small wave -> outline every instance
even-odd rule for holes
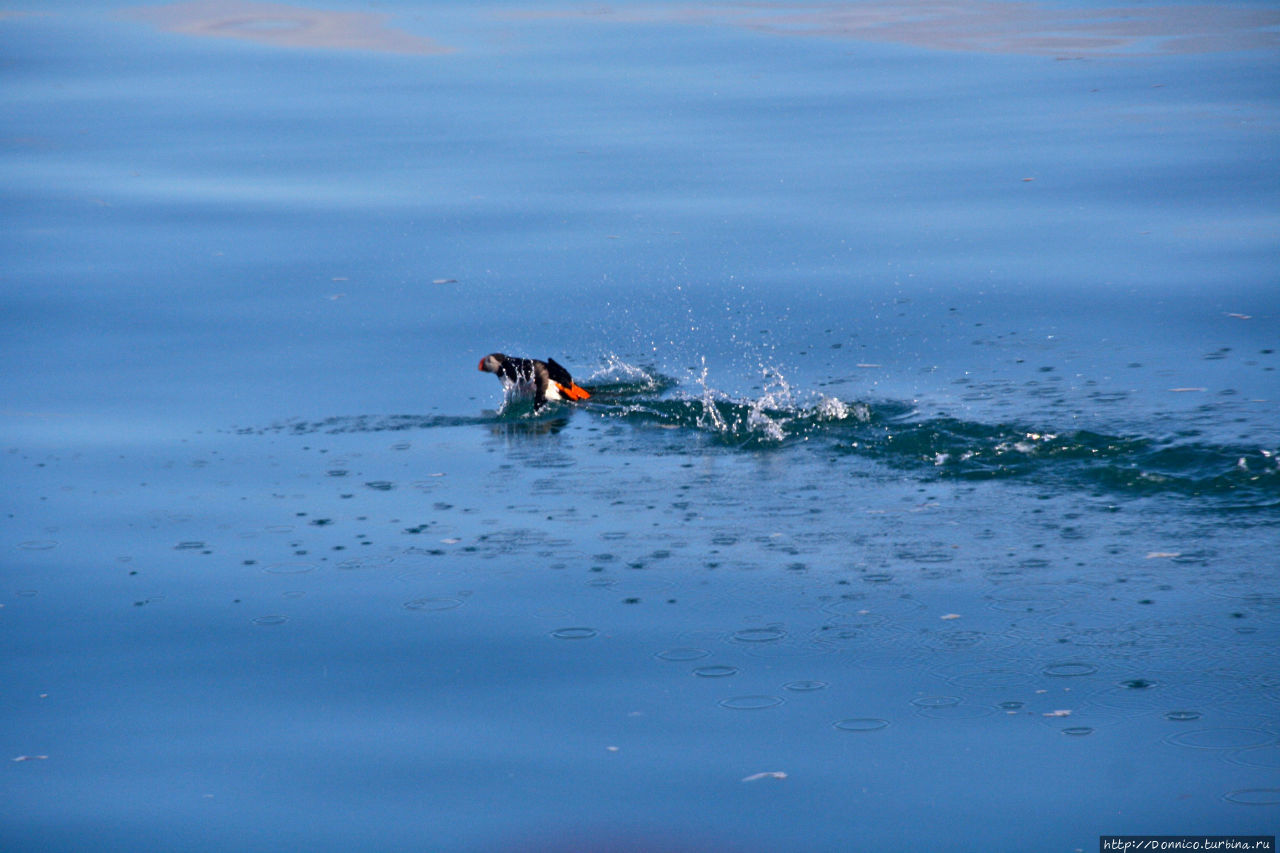
[[[337,416],[315,420],[291,419],[265,427],[247,427],[234,430],[240,434],[287,433],[302,435],[307,434],[334,434],[364,432],[381,432],[430,429],[434,428],[484,425],[502,422],[501,416],[495,412],[486,415],[474,416],[375,415]]]
[[[946,418],[915,420],[898,418],[884,425],[880,435],[866,436],[852,452],[869,455],[897,467],[931,466],[938,476],[969,479],[1031,478],[1093,486],[1108,491],[1143,494],[1178,493],[1189,495],[1237,495],[1263,499],[1269,503],[1280,497],[1280,467],[1275,452],[1262,449],[1179,442],[1175,440],[1108,435],[1086,430],[1052,433],[1038,432],[1014,425],[991,425]]]

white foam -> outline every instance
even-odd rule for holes
[[[632,364],[613,353],[605,354],[603,359],[604,363],[591,374],[587,380],[587,384],[638,384],[651,388],[657,387],[658,381],[654,373],[641,367]]]

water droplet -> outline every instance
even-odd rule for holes
[[[1263,730],[1234,728],[1222,728],[1220,729],[1205,729],[1183,732],[1165,738],[1165,742],[1173,745],[1199,749],[1241,749],[1265,745],[1275,740],[1275,734]]]
[[[656,653],[655,657],[668,661],[681,662],[696,660],[707,656],[711,653],[707,650],[698,648],[674,648],[662,652]]]
[[[923,708],[939,708],[959,705],[962,701],[959,697],[941,696],[939,697],[923,697],[912,700],[911,704]]]
[[[585,627],[572,627],[568,628],[564,628],[551,632],[551,636],[558,639],[585,639],[597,637],[598,632],[596,629]]]
[[[821,690],[829,686],[827,682],[815,680],[800,680],[786,683],[782,686],[788,690],[798,692],[805,692]]]
[[[1139,690],[1148,689],[1155,686],[1157,682],[1148,679],[1138,678],[1118,682],[1121,686],[1128,689]]]
[[[999,703],[999,708],[1010,711],[1020,710],[1024,707],[1025,703],[1020,701],[1008,701]]]
[[[454,609],[462,605],[462,601],[456,598],[438,597],[428,597],[415,599],[405,602],[403,606],[407,609],[417,611],[441,611]]]
[[[735,710],[760,710],[778,706],[783,703],[783,699],[779,697],[760,695],[751,695],[728,698],[721,701],[719,705],[725,708]]]
[[[757,643],[764,642],[771,642],[779,640],[786,636],[786,631],[778,627],[763,627],[738,630],[731,635],[732,640],[739,642]]]
[[[288,617],[281,615],[270,615],[255,618],[252,620],[253,624],[264,626],[274,626],[283,624],[288,621]]]
[[[836,729],[849,732],[867,732],[879,730],[885,728],[889,725],[888,721],[876,718],[849,718],[837,722],[833,724]]]
[[[726,677],[734,675],[739,671],[736,667],[724,665],[717,665],[698,668],[693,670],[693,674],[699,677],[708,678],[717,678]]]
[[[1091,664],[1079,662],[1062,662],[1048,665],[1041,670],[1043,675],[1054,677],[1076,677],[1092,675],[1098,671],[1097,666]]]

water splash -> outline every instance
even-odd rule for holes
[[[675,380],[665,376],[653,369],[637,366],[629,363],[611,352],[603,358],[603,364],[589,375],[584,384],[591,389],[592,397],[631,396],[646,393],[659,395],[664,393],[676,384]]]
[[[1017,478],[1133,495],[1172,494],[1227,497],[1252,508],[1280,508],[1280,452],[1268,448],[1219,445],[1172,437],[1110,435],[1088,430],[1053,431],[1016,424],[990,424],[949,417],[922,417],[912,404],[896,401],[859,402],[797,391],[777,369],[765,368],[763,393],[739,400],[713,389],[705,362],[686,391],[675,381],[648,370],[648,379],[633,379],[634,394],[621,394],[588,407],[594,414],[635,424],[687,430],[713,443],[751,450],[766,450],[809,442],[841,454],[867,458],[929,478],[981,480]]]
[[[1213,444],[1182,436],[1111,435],[1087,430],[1051,430],[1014,423],[985,423],[950,417],[925,417],[910,403],[899,401],[849,401],[796,389],[778,369],[763,367],[763,391],[741,399],[715,389],[705,360],[684,384],[650,367],[636,366],[612,354],[584,381],[592,399],[573,407],[554,406],[540,414],[504,399],[503,408],[475,416],[363,416],[283,423],[264,431],[301,434],[388,431],[474,426],[506,430],[544,423],[556,425],[537,434],[557,432],[579,415],[683,433],[706,446],[763,452],[805,444],[832,454],[871,460],[925,479],[1021,479],[1108,494],[1214,496],[1241,508],[1280,509],[1280,451],[1271,448]]]

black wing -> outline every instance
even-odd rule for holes
[[[553,359],[548,358],[546,363],[550,380],[566,387],[572,387],[574,382],[569,372],[561,365]]]

